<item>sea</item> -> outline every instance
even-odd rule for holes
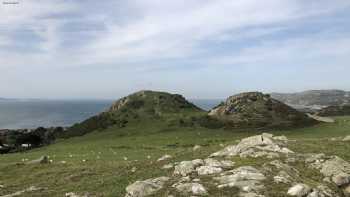
[[[107,110],[114,101],[112,100],[0,100],[0,129],[31,129],[39,127],[53,127],[60,126],[67,127],[84,120],[90,117]],[[223,100],[219,99],[191,99],[190,102],[205,110],[209,110],[219,104]]]

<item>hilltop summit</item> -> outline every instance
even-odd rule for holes
[[[102,130],[112,126],[124,127],[133,122],[139,122],[145,120],[151,121],[155,120],[164,119],[173,116],[180,116],[184,113],[201,112],[202,110],[188,101],[182,96],[178,94],[172,94],[164,92],[160,92],[147,90],[142,90],[122,98],[113,103],[111,107],[106,111],[90,118],[80,123],[76,124],[67,130],[66,134],[68,137],[82,135],[97,130]]]
[[[120,99],[113,104],[108,111],[109,112],[113,113],[127,110],[131,110],[140,112],[144,113],[160,115],[164,113],[173,113],[180,112],[184,110],[201,110],[197,106],[187,101],[182,95],[176,94],[172,94],[164,92],[160,92],[147,90],[142,90]]]
[[[257,92],[247,92],[231,96],[223,103],[218,106],[209,112],[209,116],[214,117],[227,123],[231,127],[278,127],[301,126],[314,122],[306,114],[299,112],[285,104],[270,97],[270,95]]]

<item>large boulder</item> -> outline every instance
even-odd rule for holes
[[[226,101],[215,108],[209,112],[209,116],[216,118],[226,123],[226,127],[279,127],[302,126],[309,125],[316,122],[305,114],[296,110],[289,106],[270,97],[270,95],[257,92],[246,92],[248,93],[243,93],[229,97]]]
[[[250,137],[242,139],[237,145],[232,145],[227,147],[222,150],[212,154],[211,157],[235,156],[246,157],[257,157],[266,156],[270,158],[279,157],[279,153],[282,154],[290,154],[294,152],[290,150],[286,147],[287,141],[287,137],[275,137],[271,134],[263,133],[265,134]]]

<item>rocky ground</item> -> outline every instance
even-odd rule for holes
[[[241,140],[238,144],[229,146],[217,152],[213,153],[208,158],[201,158],[189,161],[184,161],[173,163],[166,163],[163,168],[173,171],[172,176],[166,176],[151,178],[144,180],[137,181],[126,188],[126,197],[163,196],[211,196],[212,190],[230,191],[225,196],[257,197],[278,196],[317,197],[333,197],[350,196],[350,164],[338,156],[312,153],[304,154],[297,153],[287,148],[288,140],[285,136],[274,136],[265,132],[264,134],[250,137]],[[242,159],[249,159],[260,160],[259,165],[252,166],[243,164]],[[166,155],[158,160],[158,162],[165,162],[171,155]],[[342,140],[349,140],[349,136]]]

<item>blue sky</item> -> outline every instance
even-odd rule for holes
[[[17,4],[8,4],[1,0],[0,9],[0,97],[39,98],[117,98],[141,89],[149,89],[167,91],[182,94],[189,98],[223,98],[242,91],[291,92],[313,89],[343,89],[350,90],[350,0],[237,0],[233,1],[223,0],[107,0],[101,1],[83,0],[11,0],[5,2],[18,2]]]

